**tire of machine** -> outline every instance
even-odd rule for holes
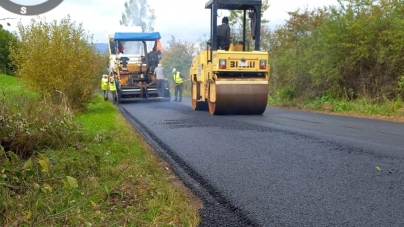
[[[197,86],[199,86],[200,85],[196,82],[191,84],[191,90],[192,94],[191,95],[192,109],[196,111],[205,110],[209,109],[208,108],[207,102],[201,101],[197,101],[197,97],[198,95],[197,90]]]
[[[197,99],[196,83],[192,83],[191,86],[191,93],[192,91],[191,98],[192,108],[194,111],[198,110],[198,103],[196,99]]]
[[[211,115],[214,115],[219,114],[217,110],[216,109],[216,84],[214,83],[210,83],[209,86],[209,91],[208,104],[208,108]]]

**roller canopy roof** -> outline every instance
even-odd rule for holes
[[[212,5],[215,1],[217,4],[219,9],[236,10],[247,10],[251,8],[251,6],[256,5],[254,6],[261,5],[262,5],[262,0],[210,0],[205,4],[205,8],[208,9],[212,8]]]
[[[114,36],[114,40],[123,41],[155,41],[156,39],[160,39],[161,37],[159,32],[146,33],[130,32],[116,32]]]

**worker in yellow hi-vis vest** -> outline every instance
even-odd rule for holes
[[[108,75],[106,74],[104,74],[102,79],[101,82],[101,88],[103,92],[104,98],[104,100],[108,100]]]
[[[173,81],[175,85],[175,99],[173,101],[177,102],[175,101],[181,102],[182,100],[183,83],[185,78],[181,73],[174,68],[172,72],[173,74]],[[177,100],[177,95],[180,98],[178,99]]]
[[[114,75],[111,75],[109,79],[108,86],[110,93],[111,91],[112,96],[113,104],[117,104],[117,90],[116,86],[115,77]]]

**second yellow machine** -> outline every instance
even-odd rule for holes
[[[205,8],[211,10],[211,25],[210,38],[206,50],[201,51],[193,60],[190,70],[190,77],[192,84],[191,92],[192,98],[192,106],[193,110],[200,110],[208,108],[211,115],[226,114],[263,114],[266,108],[268,97],[269,66],[268,62],[269,58],[268,52],[260,51],[260,38],[261,16],[262,0],[211,0],[206,3]],[[242,25],[243,31],[242,41],[232,42],[228,49],[221,50],[217,27],[218,9],[232,10],[241,10],[244,14]],[[247,37],[247,22],[250,26],[250,33],[248,35],[253,35],[254,49],[250,52]],[[250,20],[247,20],[247,15]]]
[[[111,76],[116,74],[117,92],[117,103],[125,101],[148,100],[159,100],[170,101],[170,96],[168,80],[165,81],[164,88],[164,94],[158,94],[156,77],[153,70],[158,66],[160,59],[159,45],[161,36],[159,32],[142,32],[141,27],[137,26],[133,27],[127,27],[123,26],[112,29],[108,32],[109,50],[110,57],[108,69]]]

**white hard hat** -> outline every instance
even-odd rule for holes
[[[176,67],[175,69],[174,67],[172,72],[173,74],[176,70]]]

